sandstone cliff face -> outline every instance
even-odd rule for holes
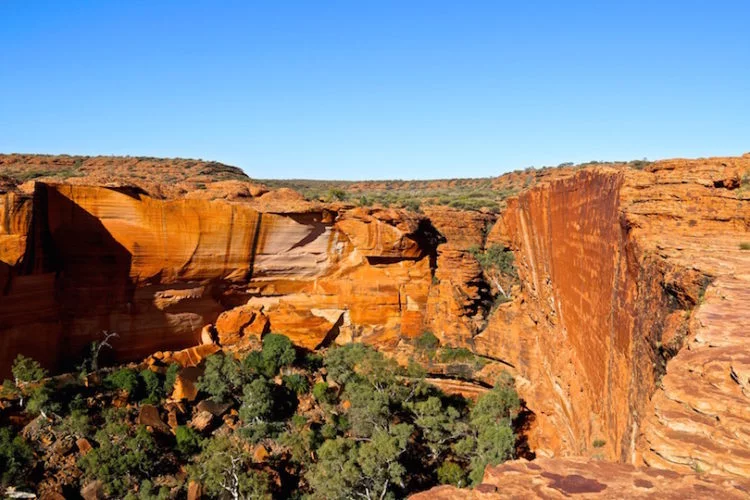
[[[52,367],[68,366],[102,330],[113,330],[121,334],[114,353],[118,359],[136,359],[156,351],[200,344],[203,326],[214,323],[221,312],[242,303],[258,309],[270,320],[269,328],[284,331],[310,349],[338,337],[392,344],[402,336],[417,336],[423,329],[425,307],[431,283],[430,252],[434,253],[438,237],[425,218],[397,211],[356,209],[337,213],[302,204],[303,213],[264,213],[246,203],[196,199],[159,200],[129,189],[38,183],[33,195],[4,194],[0,206],[3,223],[0,238],[3,293],[0,305],[0,349],[4,371],[18,352],[33,354]]]
[[[746,158],[662,162],[645,171],[605,169],[588,169],[521,194],[510,206],[489,236],[489,240],[511,245],[515,250],[524,291],[513,303],[502,306],[490,317],[488,328],[474,339],[478,351],[513,364],[520,391],[537,417],[530,440],[539,455],[596,453],[620,461],[653,464],[687,472],[697,461],[703,466],[748,475],[743,434],[737,431],[748,421],[741,411],[744,352],[740,332],[746,322],[743,278],[750,255],[739,250],[739,242],[748,235],[750,209],[746,195],[738,194],[741,174],[750,168],[750,161]],[[723,290],[724,310],[711,305],[717,286]],[[593,450],[593,440],[606,440],[604,449]],[[711,330],[701,326],[702,318],[714,325]],[[698,359],[712,370],[695,368]],[[705,286],[713,280],[700,307]],[[724,344],[726,355],[715,348]]]
[[[179,199],[158,186],[85,185],[86,176],[64,184],[39,183],[0,194],[0,366],[6,371],[17,352],[33,355],[51,367],[70,367],[101,330],[116,330],[121,336],[112,355],[123,360],[210,342],[226,345],[257,341],[261,334],[274,330],[289,335],[297,344],[312,349],[333,342],[365,341],[408,359],[408,340],[429,329],[445,344],[467,346],[488,357],[505,362],[516,377],[519,392],[534,415],[528,441],[539,456],[591,456],[689,473],[691,469],[750,476],[747,402],[750,371],[745,336],[750,318],[750,251],[740,250],[740,243],[750,240],[750,194],[740,185],[750,169],[750,157],[658,162],[643,170],[603,167],[549,171],[533,187],[510,199],[502,215],[425,206],[424,216],[404,211],[307,202],[292,190],[267,191],[235,179],[212,183]],[[497,244],[513,249],[521,283],[510,302],[491,308],[492,290],[470,248]],[[185,351],[191,365],[216,345]],[[594,450],[595,439],[606,443]]]

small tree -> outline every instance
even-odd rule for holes
[[[178,426],[175,431],[176,445],[177,451],[184,456],[189,456],[199,451],[202,440],[199,434],[195,432],[192,428],[185,426]]]
[[[438,481],[442,484],[450,484],[460,488],[467,485],[466,473],[462,467],[456,463],[446,461],[439,466],[437,470]]]
[[[514,457],[516,438],[512,424],[512,420],[518,413],[520,409],[520,401],[513,385],[513,380],[509,375],[499,378],[494,388],[481,396],[471,410],[469,419],[471,428],[469,435],[457,442],[454,446],[454,450],[457,454],[470,460],[471,466],[470,478],[474,484],[480,484],[486,465],[495,465]]]
[[[239,416],[241,420],[247,424],[260,423],[266,422],[270,418],[273,408],[273,398],[270,386],[266,380],[262,378],[258,378],[243,387],[242,405],[239,410]]]
[[[112,349],[111,340],[120,336],[116,333],[105,330],[101,332],[103,339],[100,341],[95,341],[90,344],[90,351],[88,357],[85,358],[79,368],[82,376],[86,375],[89,373],[98,371],[99,367],[99,356],[104,348]]]
[[[268,378],[272,378],[277,375],[280,369],[285,366],[291,365],[296,359],[296,352],[292,343],[286,336],[275,334],[267,334],[263,339],[263,343],[262,350],[249,353],[243,361],[243,368],[246,373],[246,377],[250,377],[254,374],[260,374]]]
[[[31,358],[18,354],[14,361],[11,369],[16,386],[20,387],[25,384],[39,381],[43,378],[47,376],[47,372],[38,362]]]
[[[32,450],[23,438],[15,433],[9,428],[0,428],[0,484],[3,488],[20,481],[24,481],[28,476],[28,472],[33,456]]]
[[[149,369],[144,369],[139,375],[144,384],[145,396],[143,402],[151,404],[157,404],[164,397],[163,386],[158,375],[153,371]]]
[[[181,368],[179,364],[175,363],[171,363],[168,368],[165,375],[164,388],[164,392],[167,396],[172,393],[174,389],[174,385],[176,381],[178,375]]]
[[[137,390],[139,386],[138,376],[135,371],[127,368],[122,368],[111,374],[105,378],[105,384],[112,388],[122,390],[126,392],[130,395],[133,395]]]
[[[204,373],[198,380],[197,387],[201,390],[212,396],[212,399],[218,402],[223,402],[227,400],[235,390],[242,386],[243,379],[239,364],[235,358],[221,353],[217,353],[207,358]]]
[[[227,494],[234,500],[245,499],[260,499],[271,498],[268,478],[266,474],[251,468],[252,459],[239,442],[229,437],[222,436],[208,440],[205,444],[195,463],[189,470],[191,477],[202,484],[208,494],[217,497]]]

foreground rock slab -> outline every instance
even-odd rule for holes
[[[482,484],[474,489],[460,489],[450,486],[442,486],[411,496],[411,500],[474,499],[508,499],[535,498],[544,499],[583,498],[615,499],[630,498],[648,498],[671,499],[705,498],[737,499],[750,497],[750,481],[742,479],[735,480],[713,475],[684,474],[653,468],[636,468],[630,465],[579,458],[561,459],[542,459],[533,461],[519,460],[486,469]]]

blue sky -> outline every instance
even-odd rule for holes
[[[5,0],[0,3],[0,152],[140,155],[212,159],[242,167],[251,177],[364,179],[489,176],[516,169],[574,161],[737,155],[750,151],[750,1],[569,2],[431,1],[131,1],[126,2]]]

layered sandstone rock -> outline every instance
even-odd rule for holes
[[[743,499],[750,495],[750,481],[692,474],[679,474],[672,471],[650,468],[640,469],[629,465],[575,458],[565,459],[542,459],[531,462],[519,460],[487,468],[481,484],[473,489],[460,489],[450,486],[442,486],[411,496],[411,500],[475,500],[536,498],[541,499],[561,499],[573,497],[607,499],[638,498],[664,499],[709,498]]]
[[[617,460],[635,463],[645,462],[682,471],[697,467],[750,476],[742,430],[748,420],[741,409],[745,352],[742,335],[747,308],[743,278],[750,253],[738,250],[750,226],[749,197],[738,189],[743,172],[750,172],[750,158],[659,162],[643,171],[615,169],[587,169],[567,178],[558,179],[521,194],[509,207],[487,240],[513,246],[524,293],[492,314],[487,329],[473,339],[479,352],[505,360],[513,366],[520,393],[536,416],[530,441],[539,455],[596,453]],[[604,449],[592,450],[593,440],[604,440]],[[720,288],[721,305],[711,303]],[[706,302],[700,305],[705,287],[714,280],[705,292]]]
[[[445,344],[470,347],[486,357],[501,361],[515,375],[519,392],[534,415],[529,442],[539,456],[589,455],[687,472],[698,469],[724,474],[749,475],[746,401],[748,386],[747,348],[749,251],[740,250],[740,243],[750,240],[750,197],[742,179],[750,174],[750,156],[689,161],[675,160],[654,163],[643,170],[604,167],[552,170],[536,176],[536,186],[511,199],[502,215],[425,206],[423,216],[402,211],[309,202],[291,190],[268,191],[235,178],[196,188],[206,165],[194,166],[179,188],[120,183],[104,159],[83,161],[87,174],[62,184],[41,183],[1,188],[0,203],[0,364],[6,371],[16,352],[28,353],[54,368],[76,363],[85,347],[105,329],[121,333],[112,355],[120,359],[139,359],[154,352],[187,348],[161,357],[191,367],[219,347],[257,340],[266,332],[286,333],[300,346],[312,349],[334,342],[364,341],[400,353],[408,353],[408,340],[429,329]],[[521,284],[508,303],[493,307],[493,289],[469,249],[496,245],[512,248]],[[592,449],[594,440],[606,442],[603,448]]]
[[[103,329],[120,333],[112,353],[119,359],[137,359],[157,351],[194,346],[207,340],[200,335],[206,325],[215,323],[222,312],[240,304],[263,315],[268,324],[241,318],[219,321],[220,343],[229,345],[248,333],[257,337],[270,330],[289,335],[299,346],[312,349],[339,337],[394,345],[403,337],[421,334],[432,275],[430,262],[439,238],[425,217],[394,210],[326,208],[300,201],[301,213],[278,210],[278,200],[267,200],[261,205],[275,212],[260,212],[255,204],[201,199],[161,200],[128,189],[38,183],[33,195],[4,194],[0,208],[5,215],[0,238],[3,285],[0,306],[0,351],[5,371],[18,351],[32,354],[52,368],[71,365]]]

